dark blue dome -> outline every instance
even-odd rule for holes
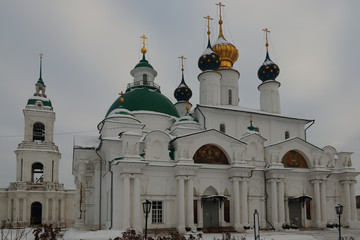
[[[174,97],[175,97],[177,101],[188,101],[192,96],[192,92],[191,90],[187,85],[184,80],[184,76],[182,73],[182,80],[178,87],[175,89],[174,93]]]
[[[258,71],[258,78],[262,81],[275,80],[276,78],[279,74],[280,69],[279,68],[270,58],[268,53],[267,51],[266,57],[264,62],[261,66]]]
[[[218,54],[212,50],[210,43],[210,41],[208,41],[208,45],[206,50],[204,51],[203,55],[199,58],[198,62],[198,66],[202,71],[211,70],[217,70],[219,67],[221,62]]]

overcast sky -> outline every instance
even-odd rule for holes
[[[51,1],[43,0],[23,1],[1,0],[0,5],[0,77],[1,81],[0,96],[0,187],[5,187],[16,178],[16,159],[14,151],[23,139],[24,121],[22,110],[35,90],[34,86],[39,76],[39,54],[43,52],[43,79],[47,87],[46,92],[52,102],[56,116],[54,141],[59,146],[62,157],[60,164],[60,180],[68,188],[74,188],[73,178],[71,174],[73,135],[96,134],[96,127],[120,92],[126,90],[126,84],[132,81],[130,71],[140,60],[141,34],[148,36],[148,59],[158,73],[156,80],[165,95],[174,102],[173,92],[180,82],[181,71],[178,56],[185,55],[185,80],[194,93],[190,101],[195,105],[199,102],[199,89],[197,61],[206,46],[206,20],[202,17],[209,15],[215,19],[211,24],[212,42],[218,37],[218,15],[214,0],[202,0],[104,1]],[[228,41],[233,43],[239,51],[239,58],[233,67],[240,72],[239,89],[240,105],[259,109],[259,99],[257,71],[265,57],[265,37],[262,28],[270,28],[270,58],[280,66],[280,74],[277,79],[281,84],[280,91],[282,114],[288,116],[315,119],[315,124],[307,131],[308,141],[321,148],[329,144],[340,151],[354,152],[352,159],[354,167],[360,172],[360,133],[359,92],[360,86],[359,71],[360,43],[359,21],[360,1],[314,0],[291,1],[285,0],[232,1],[224,0],[224,34]],[[360,195],[360,187],[358,183],[356,192]]]

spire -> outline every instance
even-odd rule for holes
[[[225,5],[220,2],[215,5],[219,6],[219,14],[220,18],[218,24],[219,22],[219,36],[218,36],[219,38],[222,37],[224,38],[222,28],[223,21],[222,20],[221,7],[225,7]]]
[[[181,82],[174,92],[174,96],[177,100],[178,101],[189,101],[192,95],[192,92],[185,82],[184,77],[184,60],[187,59],[183,56],[181,56],[177,58],[180,58],[181,60],[181,64],[182,78]]]
[[[42,59],[43,55],[44,54],[40,53],[40,71],[39,78],[37,82],[37,83],[41,84],[45,85],[44,84],[42,77]]]

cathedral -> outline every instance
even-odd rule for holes
[[[75,191],[66,189],[59,182],[59,163],[61,156],[57,145],[53,142],[55,115],[51,101],[45,93],[46,86],[42,78],[42,54],[40,57],[40,76],[35,85],[35,94],[28,100],[24,110],[25,126],[24,139],[18,146],[15,152],[16,156],[16,182],[12,182],[8,188],[4,189],[0,189],[0,206],[1,204],[0,216],[1,226],[11,227],[24,227],[48,224],[63,228],[72,226],[74,222],[74,203]]]
[[[239,71],[232,67],[239,55],[237,48],[226,39],[222,30],[221,2],[220,5],[219,33],[216,42],[210,43],[210,28],[208,27],[208,45],[197,62],[201,72],[198,76],[200,96],[199,104],[193,106],[190,102],[192,91],[185,82],[182,63],[182,77],[174,91],[175,104],[162,94],[156,80],[157,72],[146,57],[145,36],[143,36],[142,58],[130,72],[134,80],[128,83],[127,88],[110,106],[104,118],[97,126],[98,136],[79,136],[75,138],[73,150],[73,173],[76,185],[75,202],[75,227],[79,229],[116,229],[125,230],[129,228],[140,230],[145,229],[145,219],[141,203],[147,200],[151,202],[148,224],[148,229],[178,229],[181,233],[187,229],[227,228],[240,232],[254,225],[253,212],[258,211],[260,227],[264,229],[281,229],[287,226],[295,226],[299,228],[325,228],[328,223],[338,222],[334,207],[338,204],[345,206],[342,221],[343,226],[353,228],[358,227],[355,197],[356,172],[352,165],[350,152],[339,152],[332,146],[317,146],[307,141],[306,133],[315,121],[282,114],[279,93],[280,82],[276,80],[280,72],[279,66],[271,60],[268,48],[268,30],[264,29],[266,36],[266,57],[257,74],[259,79],[260,105],[256,110],[239,105]],[[57,160],[51,164],[57,167]],[[18,162],[22,160],[18,153]]]

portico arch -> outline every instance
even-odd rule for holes
[[[194,163],[198,163],[215,164],[229,164],[228,158],[227,157],[223,150],[219,148],[219,147],[212,144],[207,144],[202,146],[195,152],[195,153],[193,157],[194,161]]]
[[[281,162],[284,166],[284,167],[295,168],[309,168],[306,160],[302,154],[298,151],[294,150],[290,150],[284,155]]]

